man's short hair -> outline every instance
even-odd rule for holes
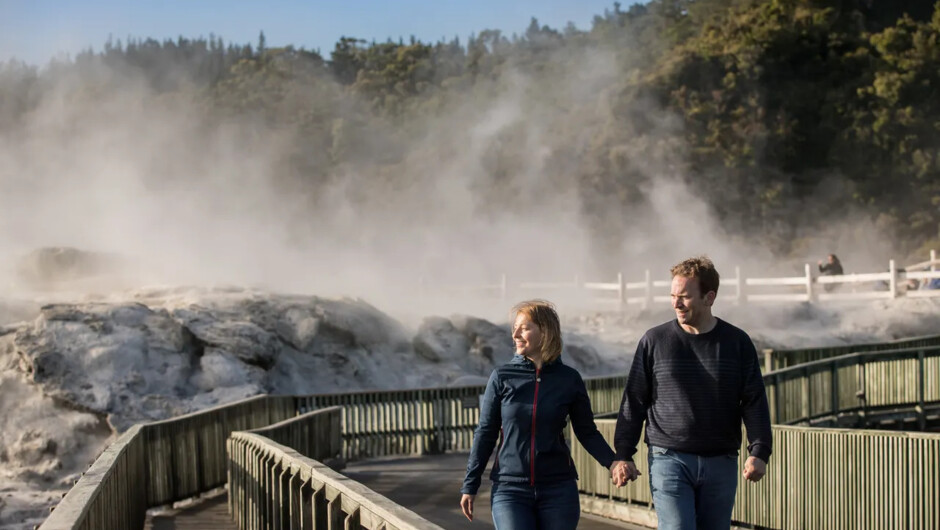
[[[674,266],[670,270],[672,277],[680,276],[687,278],[697,278],[702,296],[713,290],[717,293],[719,285],[719,275],[712,261],[706,256],[700,256],[687,259]]]

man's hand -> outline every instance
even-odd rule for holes
[[[621,460],[613,462],[610,468],[611,472],[612,481],[614,485],[620,487],[624,486],[627,482],[632,481],[637,479],[641,473],[637,470],[634,462]]]
[[[754,456],[749,456],[747,459],[744,467],[743,476],[746,480],[753,482],[757,482],[761,480],[766,473],[766,462]]]
[[[460,505],[463,513],[469,521],[473,521],[473,507],[474,503],[475,495],[463,494],[460,501]]]

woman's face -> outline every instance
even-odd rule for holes
[[[519,312],[516,317],[513,327],[513,331],[512,335],[514,342],[516,354],[522,355],[531,359],[536,358],[540,358],[543,335],[542,331],[531,320],[527,314]]]

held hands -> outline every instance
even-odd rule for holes
[[[612,481],[615,486],[621,487],[630,481],[636,480],[641,474],[637,469],[634,462],[621,460],[613,462],[610,468]]]
[[[474,503],[475,495],[463,494],[460,501],[460,505],[463,513],[468,520],[471,521],[473,520],[473,507]]]
[[[754,456],[749,456],[746,460],[743,472],[743,476],[747,481],[756,482],[760,481],[766,473],[766,462]]]

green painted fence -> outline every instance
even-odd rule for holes
[[[773,425],[774,451],[766,476],[758,483],[748,483],[740,476],[732,519],[740,524],[781,529],[837,529],[886,528],[924,530],[940,528],[940,434],[819,428]],[[597,464],[576,440],[572,445],[572,456],[580,475],[579,488],[582,493],[619,505],[625,503],[640,505],[637,509],[650,511],[642,519],[654,519],[648,479],[649,473],[646,445],[641,443],[635,456],[636,467],[642,474],[640,479],[620,488],[612,485],[609,471]],[[598,427],[611,444],[613,440],[615,420],[598,420]],[[742,444],[739,468],[743,469],[747,448]]]
[[[940,346],[940,335],[930,335],[883,342],[878,342],[822,347],[814,347],[794,349],[764,350],[764,367],[766,373],[806,363],[854,353],[872,352],[925,347]]]
[[[781,529],[877,528],[940,529],[940,434],[859,430],[773,425],[774,450],[767,476],[758,484],[746,483],[740,476],[733,519],[742,524]],[[846,355],[765,374],[774,423],[802,423],[807,422],[874,421],[881,417],[899,415],[913,416],[921,425],[940,416],[940,346]],[[572,455],[580,474],[579,488],[582,493],[615,503],[645,506],[651,512],[647,445],[640,443],[635,459],[642,479],[621,488],[613,487],[608,470],[597,464],[572,435]],[[615,420],[598,420],[598,428],[612,444]],[[742,444],[739,468],[743,468],[747,448]],[[655,518],[650,512],[641,518]]]

